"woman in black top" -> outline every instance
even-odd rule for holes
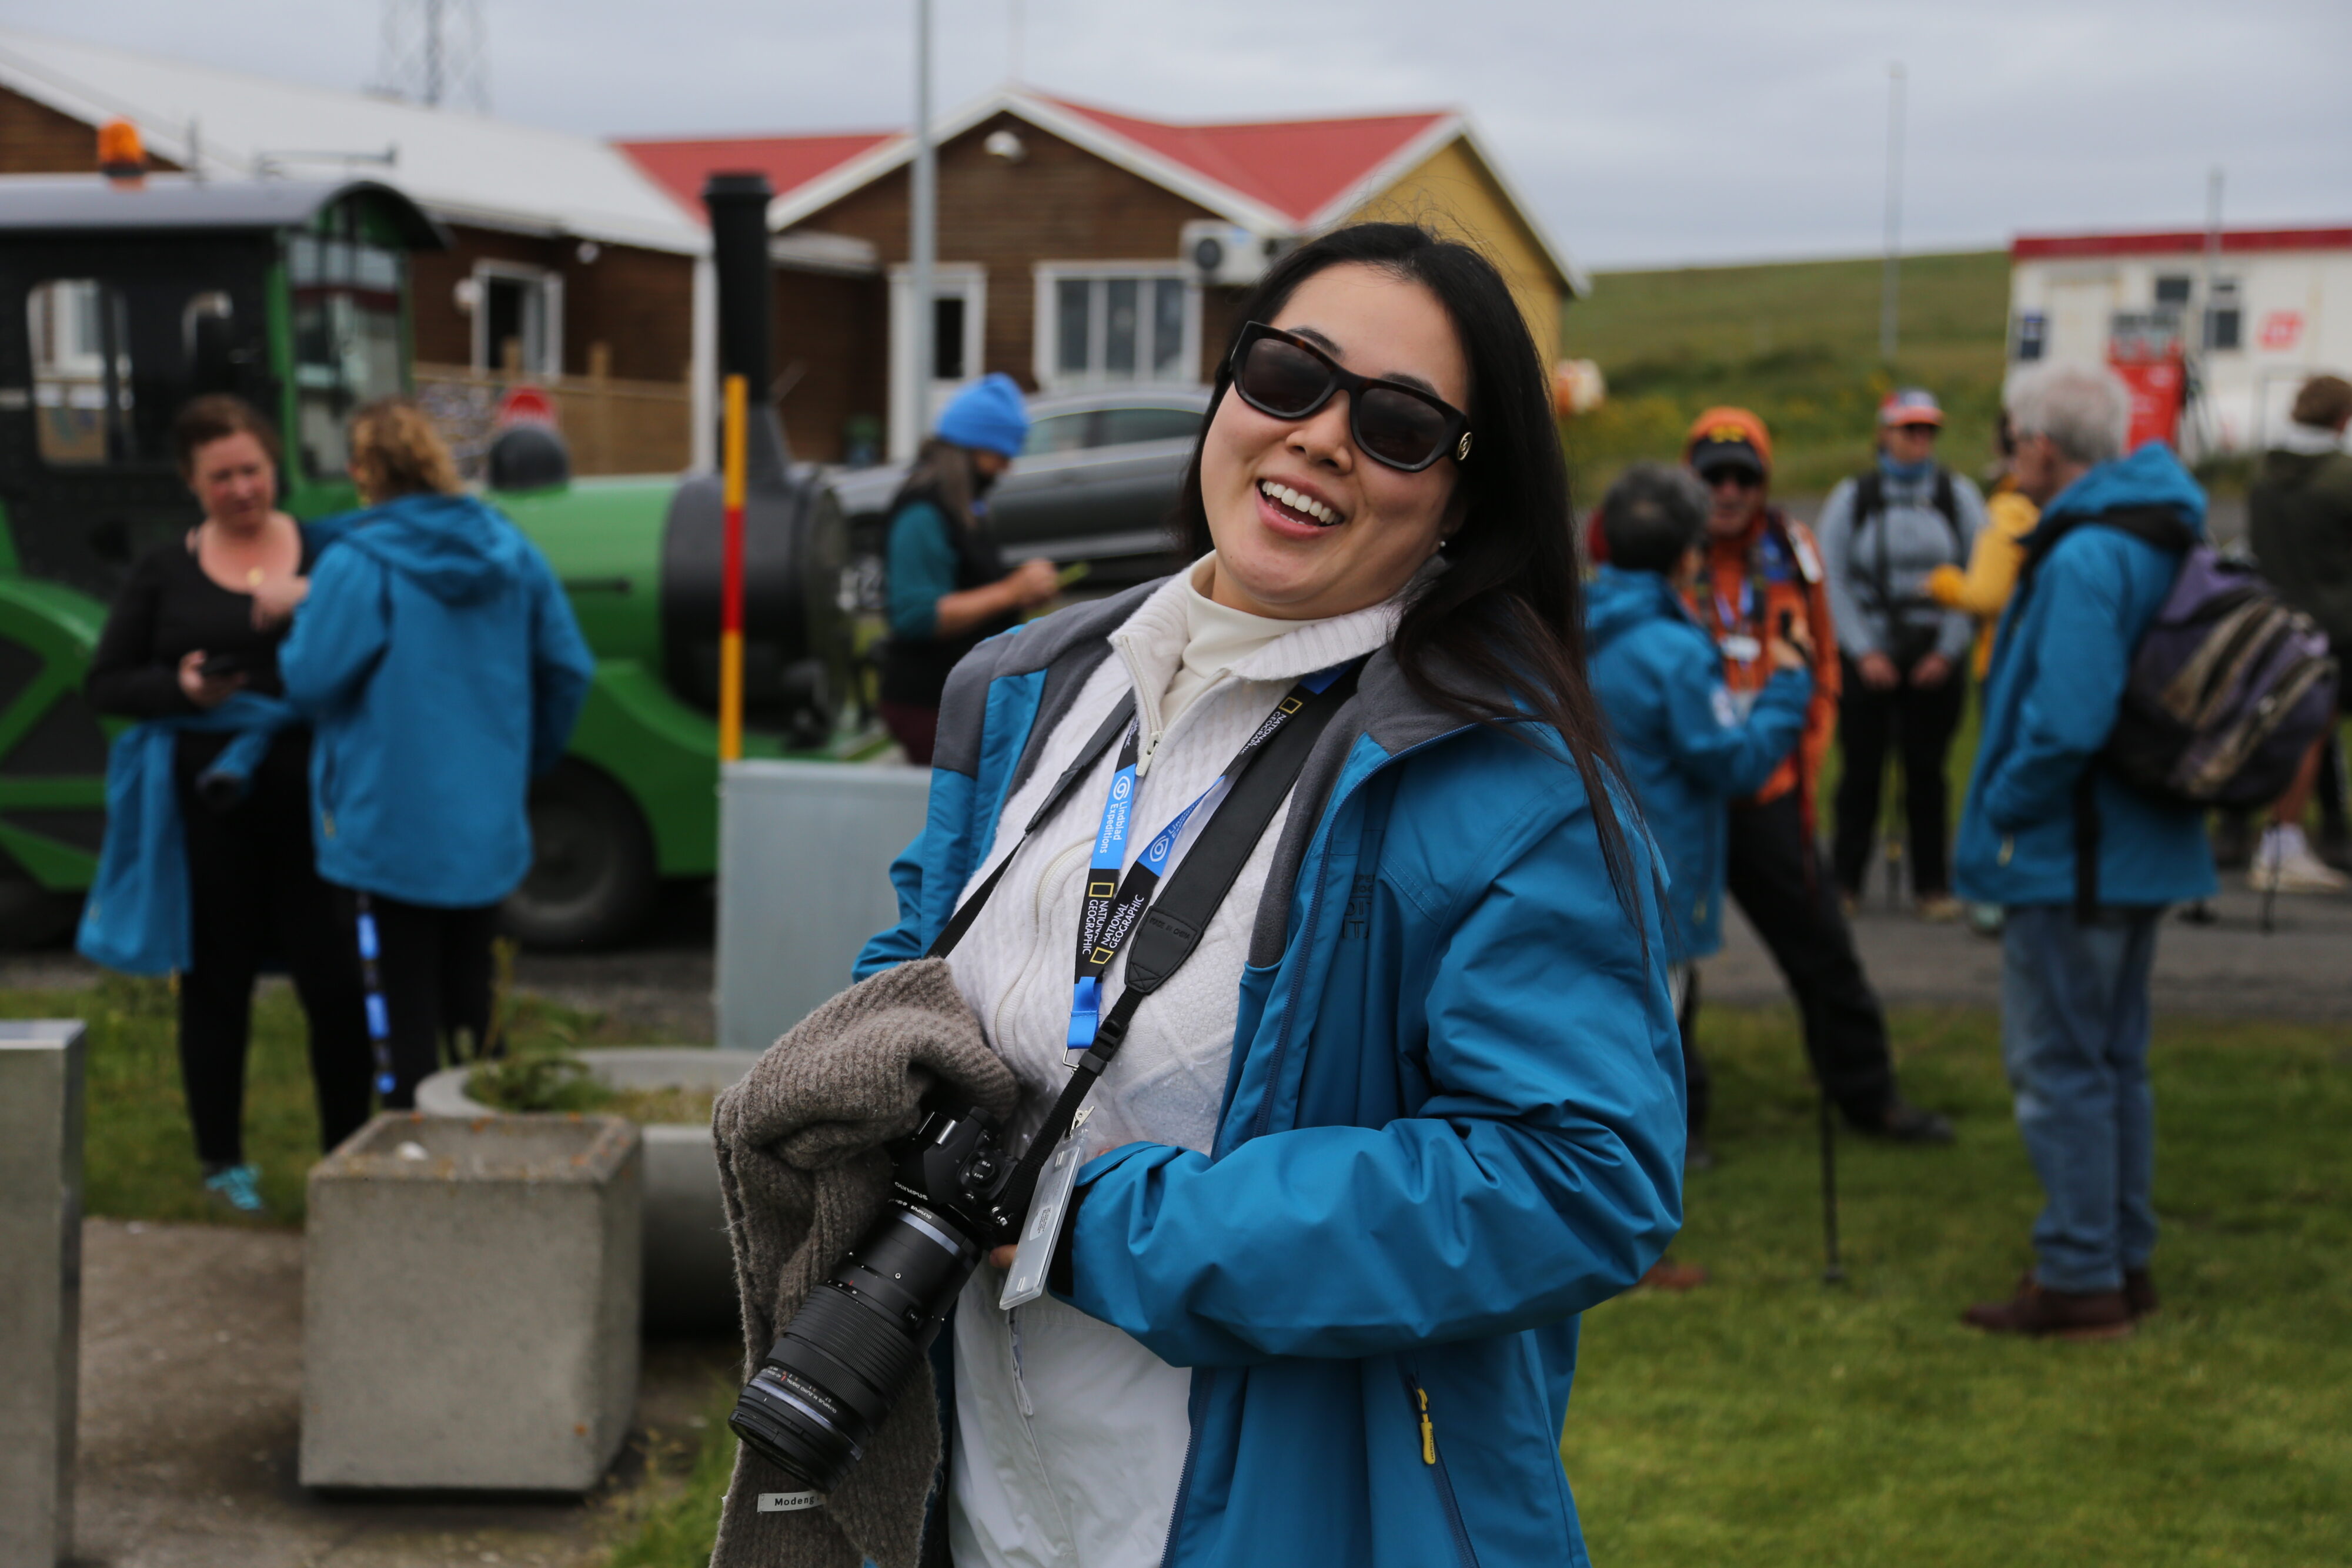
[[[191,968],[179,975],[180,1051],[185,1092],[207,1189],[237,1213],[260,1214],[257,1169],[243,1158],[241,1126],[251,994],[260,963],[274,955],[289,968],[310,1023],[310,1051],[324,1146],[331,1149],[364,1122],[370,1111],[369,1057],[358,966],[313,861],[308,807],[309,730],[293,724],[277,733],[244,798],[225,810],[200,804],[194,781],[234,737],[226,732],[184,732],[176,737],[173,768],[188,867]],[[197,399],[178,415],[173,433],[183,475],[206,513],[201,525],[142,555],[118,596],[90,664],[85,695],[97,710],[145,721],[215,708],[238,690],[282,695],[275,653],[303,595],[319,540],[275,505],[278,442],[267,421],[244,401],[224,395]]]

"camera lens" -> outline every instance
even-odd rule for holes
[[[814,1490],[829,1492],[843,1479],[908,1378],[979,1259],[980,1250],[953,1223],[933,1211],[894,1199],[852,1250],[800,1307],[740,1396],[729,1425],[749,1447]]]

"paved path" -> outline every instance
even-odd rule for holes
[[[301,1237],[291,1231],[93,1220],[86,1224],[76,1568],[429,1568],[501,1563],[586,1568],[606,1540],[612,1512],[603,1497],[475,1500],[459,1497],[340,1498],[307,1491],[295,1483],[300,1392]],[[663,1432],[690,1436],[713,1380],[732,1374],[740,1349],[730,1342],[648,1344],[635,1430],[610,1486],[641,1475],[646,1442]]]
[[[2241,873],[2224,873],[2225,892],[2210,905],[2218,919],[2208,925],[2191,924],[2177,913],[2168,920],[2158,943],[2154,997],[2159,1013],[2352,1021],[2352,897],[2278,897],[2271,933],[2260,930],[2260,899],[2243,892]],[[2001,946],[1958,926],[1929,925],[1874,904],[1855,922],[1857,941],[1870,977],[1887,1004],[1999,1006]],[[1770,958],[1735,905],[1724,951],[1705,967],[1706,996],[1709,1001],[1755,1004],[1780,1000],[1787,994]]]

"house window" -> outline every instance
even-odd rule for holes
[[[2212,287],[2211,297],[2205,314],[2204,345],[2207,350],[2217,351],[2237,350],[2242,347],[2242,311],[2239,281],[2232,279],[2216,279]]]
[[[1192,383],[1197,380],[1201,305],[1197,287],[1181,268],[1157,264],[1049,264],[1037,268],[1035,373],[1041,384],[1063,387],[1086,384],[1143,382]]]
[[[482,261],[474,267],[472,363],[476,370],[498,371],[512,364],[521,374],[535,376],[558,374],[562,367],[562,278],[560,273],[514,264]]]
[[[2157,277],[2154,287],[2154,300],[2158,308],[2185,308],[2189,303],[2192,288],[2192,278],[2184,275],[2168,275]]]
[[[2022,311],[2018,314],[2015,329],[2013,358],[2020,362],[2033,362],[2043,359],[2047,339],[2047,317],[2042,311]]]

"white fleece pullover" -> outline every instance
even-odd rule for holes
[[[1188,1438],[1189,1372],[1168,1366],[1129,1336],[1048,1296],[1006,1314],[996,1307],[1003,1275],[983,1265],[961,1297],[955,1322],[957,1426],[950,1514],[950,1547],[958,1568],[1144,1568],[1160,1561]],[[1276,701],[1298,677],[1372,651],[1390,640],[1399,612],[1397,601],[1326,621],[1272,621],[1217,605],[1200,593],[1212,568],[1206,559],[1150,596],[1111,637],[1116,653],[1090,676],[1000,817],[997,840],[966,887],[967,895],[1013,847],[1023,824],[1121,696],[1135,692],[1145,741],[1129,846],[1131,859],[1172,815],[1210,785]],[[1021,1135],[1040,1124],[1066,1079],[1065,1051],[1077,925],[1090,850],[1116,758],[1113,747],[1026,846],[949,961],[960,988],[1024,1089]],[[1222,1100],[1249,938],[1287,803],[1266,830],[1192,957],[1137,1014],[1129,1035],[1093,1093],[1085,1134],[1090,1153],[1140,1140],[1208,1151]],[[1123,989],[1124,953],[1104,977],[1105,1011]]]

